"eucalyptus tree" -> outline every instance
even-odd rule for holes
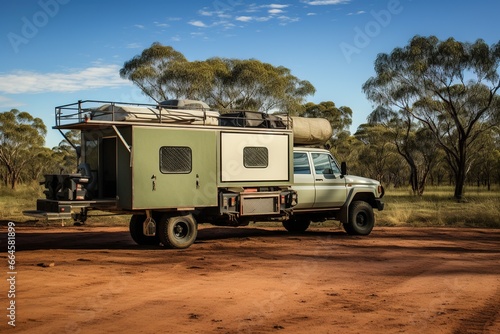
[[[164,46],[159,43],[153,43],[151,47],[126,62],[120,72],[121,77],[130,80],[140,88],[144,94],[156,101],[185,98],[202,100],[223,112],[233,109],[260,110],[267,112],[274,110],[287,111],[296,110],[303,102],[305,97],[315,92],[313,85],[309,81],[299,79],[291,74],[290,70],[282,66],[276,66],[253,59],[231,59],[214,57],[201,61],[189,61],[179,52],[168,46]]]
[[[16,109],[10,109],[12,110],[0,113],[0,164],[3,165],[6,172],[4,178],[4,183],[14,190],[19,178],[26,168],[31,162],[38,149],[44,145],[44,138],[47,132],[46,127],[40,118],[36,118],[27,112],[22,112]]]
[[[349,127],[352,123],[352,109],[346,106],[337,107],[334,102],[330,101],[325,101],[318,104],[311,102],[305,103],[303,110],[299,114],[300,116],[305,117],[322,118],[327,119],[330,123],[332,127],[334,135],[335,136],[343,132],[349,132]]]
[[[182,77],[177,81],[170,80],[176,71],[174,67],[178,64],[187,62],[186,58],[179,52],[168,46],[164,46],[159,43],[155,42],[148,48],[142,51],[140,55],[135,56],[130,60],[124,63],[124,65],[120,70],[120,76],[129,80],[139,87],[144,94],[156,101],[160,101],[168,99],[169,95],[179,93],[183,90]]]
[[[398,153],[405,161],[409,169],[409,183],[412,189],[413,194],[421,196],[424,192],[427,179],[431,171],[437,160],[438,152],[436,149],[436,141],[429,130],[416,122],[412,115],[401,110],[397,112],[393,110],[379,106],[369,115],[368,120],[370,124],[377,124],[383,126],[386,130],[388,138],[393,142]]]
[[[58,173],[73,173],[77,171],[77,166],[80,162],[79,157],[80,152],[75,152],[75,147],[78,151],[80,149],[77,147],[81,145],[81,134],[79,130],[73,130],[65,131],[64,135],[65,139],[64,139],[56,146],[52,148],[52,153],[51,160],[55,162],[55,166],[57,166],[58,170],[52,170],[49,172],[53,174]]]
[[[495,173],[496,172],[500,171],[500,130],[497,128],[484,133],[478,138],[474,144],[473,150],[478,153],[474,155],[471,169],[475,179],[471,183],[475,181],[478,187],[482,185],[486,186],[488,190],[491,190],[491,186],[494,181]]]
[[[387,176],[388,167],[395,156],[394,144],[389,140],[386,128],[377,124],[367,124],[361,124],[354,135],[359,141],[363,143],[363,147],[359,152],[359,163],[365,169],[361,174],[367,175],[382,182]]]
[[[489,46],[483,40],[479,39],[473,43],[459,42],[452,38],[442,41],[433,36],[428,37],[414,36],[406,46],[396,48],[389,54],[383,53],[378,55],[374,65],[376,74],[364,83],[363,89],[368,98],[378,105],[404,111],[429,129],[446,155],[447,161],[453,173],[455,186],[454,197],[459,200],[462,198],[466,176],[471,162],[469,149],[480,134],[499,124],[500,99],[497,93],[500,86],[500,79],[498,71],[500,60],[500,42]]]

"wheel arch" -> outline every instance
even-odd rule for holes
[[[377,208],[376,199],[372,189],[368,188],[352,188],[347,197],[346,201],[341,209],[340,215],[340,219],[339,219],[342,224],[347,224],[349,221],[349,209],[352,202],[359,201],[363,201],[369,204],[373,208]]]

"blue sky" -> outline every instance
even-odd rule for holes
[[[472,42],[480,38],[491,44],[498,42],[500,38],[497,26],[500,3],[496,0],[463,1],[397,0],[209,0],[160,1],[32,0],[2,0],[0,15],[0,112],[16,108],[43,119],[49,129],[46,141],[48,148],[57,145],[61,139],[59,132],[50,128],[54,125],[54,107],[86,99],[151,103],[130,81],[119,78],[119,70],[125,62],[156,42],[171,46],[191,61],[217,57],[245,59],[253,58],[278,66],[285,66],[299,79],[310,81],[316,87],[316,95],[307,97],[310,102],[333,101],[338,106],[349,106],[353,111],[353,133],[373,109],[362,91],[361,85],[374,74],[373,65],[377,55],[404,46],[415,35],[434,35],[442,39],[452,37],[460,41]]]

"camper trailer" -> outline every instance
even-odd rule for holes
[[[187,248],[196,240],[198,223],[231,226],[244,226],[253,221],[281,220],[285,228],[292,232],[304,232],[311,222],[332,219],[340,220],[348,234],[369,235],[374,225],[373,209],[383,210],[383,187],[375,180],[348,175],[344,164],[339,165],[328,150],[310,147],[325,143],[332,135],[332,128],[327,120],[279,116],[250,111],[241,111],[222,114],[210,109],[204,102],[189,100],[169,100],[155,105],[97,101],[81,101],[55,108],[56,128],[65,137],[64,130],[79,130],[81,134],[81,145],[72,144],[77,152],[79,164],[76,173],[45,175],[45,199],[37,199],[37,210],[23,212],[29,216],[47,219],[72,219],[78,223],[85,223],[90,210],[103,210],[117,213],[131,214],[130,233],[134,241],[141,245],[162,245],[168,248]]]
[[[168,247],[183,248],[190,246],[197,237],[197,223],[207,222],[224,225],[244,225],[253,220],[288,216],[297,201],[296,194],[291,188],[293,180],[293,144],[292,131],[282,120],[260,113],[241,113],[221,116],[200,101],[170,101],[157,105],[133,104],[99,101],[82,101],[72,104],[56,107],[56,129],[62,131],[75,129],[81,131],[81,147],[75,147],[79,154],[78,173],[65,175],[46,175],[44,180],[46,198],[37,200],[37,210],[25,213],[50,219],[72,218],[82,223],[86,220],[89,211],[95,209],[132,214],[130,230],[133,239],[140,244],[162,244]]]

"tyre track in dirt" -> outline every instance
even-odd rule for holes
[[[489,327],[493,326],[499,319],[500,313],[500,291],[497,287],[496,293],[486,300],[486,301],[481,307],[471,310],[468,316],[459,320],[461,320],[459,325],[453,332],[453,334],[464,334],[487,333],[499,333]]]
[[[173,251],[151,246],[143,247],[135,245],[125,227],[51,228],[19,227],[16,242],[18,265],[18,296],[19,315],[16,330],[20,333],[87,333],[160,332],[181,334],[258,333],[292,333],[296,334],[357,333],[387,334],[392,333],[499,333],[500,278],[500,230],[470,229],[376,228],[369,237],[350,237],[338,229],[312,228],[304,234],[291,235],[282,229],[253,227],[235,228],[208,227],[200,229],[198,241],[190,249]],[[0,225],[0,244],[4,244],[5,232]],[[40,262],[55,263],[51,268],[38,266]],[[6,263],[6,253],[0,253],[0,260]],[[5,323],[0,323],[0,333],[5,327]],[[5,285],[0,285],[0,293],[6,289]]]

